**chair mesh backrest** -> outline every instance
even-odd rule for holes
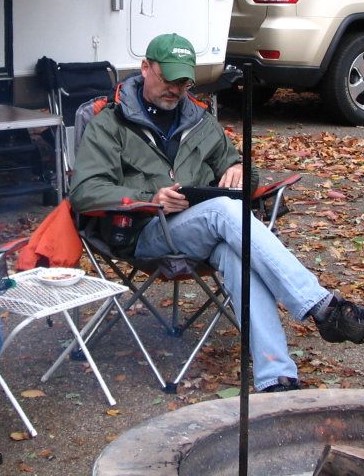
[[[61,95],[62,109],[62,114],[64,122],[66,126],[73,126],[75,121],[75,114],[78,107],[83,103],[97,96],[104,95],[108,95],[113,87],[114,83],[109,71],[113,71],[111,65],[107,60],[102,62],[84,63],[58,63],[59,87],[67,93]]]
[[[76,156],[78,148],[82,138],[85,129],[90,120],[102,110],[107,105],[108,101],[108,96],[99,96],[91,99],[85,102],[78,107],[75,113],[74,128],[74,152]]]
[[[108,91],[112,88],[113,83],[109,73],[111,66],[109,62],[103,61],[105,62],[83,63],[58,63],[59,85],[65,89],[69,94],[80,92],[78,93],[96,92],[99,94],[104,91]]]
[[[109,104],[116,104],[120,103],[120,100],[123,82],[117,82],[107,95],[96,96],[87,101],[83,102],[77,109],[75,113],[74,126],[74,153],[76,154],[85,129],[90,120]]]
[[[62,114],[65,126],[74,126],[75,112],[80,105],[94,97],[109,94],[117,80],[117,71],[109,61],[87,62],[57,63],[52,59],[44,56],[37,61],[36,68],[36,73],[41,84],[52,97],[52,105],[54,110]]]

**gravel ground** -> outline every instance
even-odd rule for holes
[[[1,372],[38,431],[37,438],[14,440],[14,432],[25,432],[22,423],[4,395],[0,407],[0,452],[3,458],[0,474],[4,476],[14,476],[26,473],[41,476],[86,476],[91,474],[93,463],[103,448],[119,434],[148,418],[207,399],[217,398],[224,389],[231,392],[239,387],[239,337],[229,324],[222,322],[182,383],[176,395],[164,394],[124,326],[120,321],[93,351],[94,359],[118,403],[111,411],[99,386],[88,366],[81,362],[67,361],[47,383],[41,383],[40,378],[57,356],[70,336],[61,319],[55,319],[51,329],[42,321],[23,331],[1,359]],[[292,212],[280,221],[281,239],[326,285],[348,290],[358,300],[362,300],[364,284],[363,277],[363,249],[358,249],[359,257],[348,267],[348,259],[355,251],[348,246],[351,237],[333,233],[331,237],[317,226],[313,231],[312,224],[328,206],[322,199],[310,204],[306,196],[309,192],[314,198],[322,188],[324,179],[305,172],[301,182],[287,195]],[[337,345],[323,342],[310,321],[303,326],[293,322],[282,309],[282,317],[287,333],[290,350],[299,367],[303,386],[307,388],[363,388],[362,347],[347,343]],[[298,133],[313,134],[328,130],[342,136],[362,137],[363,128],[344,128],[331,125],[324,116],[315,98],[292,97],[287,101],[279,97],[254,116],[254,135],[277,134],[283,138]],[[143,309],[138,308],[133,318],[164,375],[175,374],[178,362],[182,362],[200,330],[196,326],[179,339],[167,336]],[[43,208],[38,197],[0,200],[0,223],[13,224],[23,229],[49,212],[50,208]],[[333,203],[334,211],[339,212],[343,206],[349,209],[352,227],[363,227],[362,217],[364,209],[363,184],[349,182],[345,186],[358,192],[349,204]],[[182,291],[181,305],[183,313],[198,298],[194,284],[186,282]],[[165,299],[171,297],[171,290],[166,284],[155,288],[151,297],[158,306],[167,306]],[[239,117],[234,111],[225,107],[221,112],[221,122],[241,127]],[[290,174],[287,170],[270,172],[263,170],[263,176],[267,181]],[[18,322],[15,317],[2,314],[7,332]],[[43,396],[28,398],[21,395],[24,390],[42,390]],[[86,320],[92,308],[85,308],[81,318]],[[339,255],[333,251],[342,247],[346,249]]]

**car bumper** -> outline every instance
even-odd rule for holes
[[[323,73],[319,67],[293,66],[288,66],[267,64],[262,62],[257,58],[247,56],[245,57],[229,55],[226,58],[226,64],[242,68],[244,63],[251,63],[253,66],[253,74],[255,81],[256,81],[262,84],[276,85],[278,87],[294,87],[311,88],[316,86],[322,77]]]

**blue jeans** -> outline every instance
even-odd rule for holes
[[[258,391],[277,383],[280,376],[297,378],[297,367],[289,355],[285,336],[276,304],[281,303],[295,319],[302,321],[309,310],[329,293],[326,289],[320,286],[316,277],[301,264],[296,258],[264,224],[252,215],[251,222],[251,272],[250,303],[250,348],[253,364],[254,385]],[[236,316],[239,321],[241,317],[242,273],[242,201],[221,197],[203,202],[175,215],[167,216],[168,224],[175,246],[182,252],[193,258],[208,259],[213,267],[223,275],[225,289],[230,293]],[[170,252],[164,238],[158,219],[156,217],[143,229],[138,241],[135,255],[139,257],[156,257]]]

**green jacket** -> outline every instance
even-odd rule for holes
[[[71,183],[70,198],[73,208],[79,212],[117,206],[123,197],[149,202],[160,188],[170,186],[177,182],[183,185],[207,185],[214,181],[218,181],[228,167],[240,161],[237,151],[215,118],[188,96],[183,99],[179,106],[179,124],[173,134],[181,134],[179,146],[172,166],[161,149],[157,147],[152,131],[156,132],[156,128],[145,113],[142,103],[138,98],[143,80],[141,76],[136,76],[125,81],[122,88],[120,104],[114,107],[106,107],[90,121],[86,128],[77,154]],[[252,191],[256,189],[258,182],[257,168],[252,167]]]

